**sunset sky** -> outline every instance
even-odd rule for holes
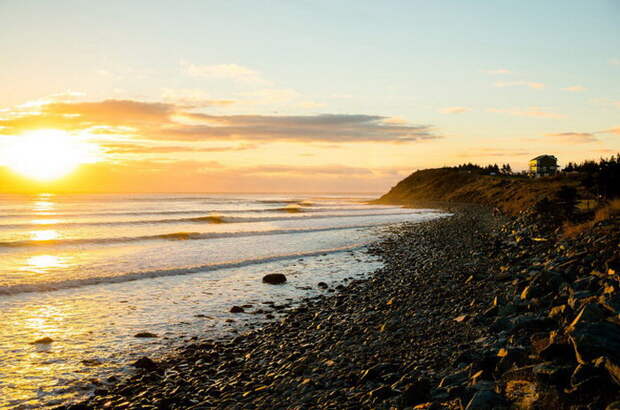
[[[416,169],[471,162],[484,164],[509,162],[515,170],[524,169],[529,159],[543,153],[556,154],[561,164],[615,154],[620,150],[620,4],[614,0],[570,1],[233,1],[67,1],[1,0],[0,5],[0,192],[44,191],[123,192],[382,192]]]

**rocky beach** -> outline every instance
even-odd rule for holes
[[[350,280],[294,307],[274,300],[238,314],[250,314],[254,309],[277,318],[270,324],[227,340],[198,340],[165,357],[143,358],[134,363],[136,374],[122,380],[96,381],[99,386],[89,400],[59,407],[66,409],[107,408],[445,408],[455,409],[534,408],[614,409],[620,407],[620,319],[618,220],[610,218],[571,239],[562,239],[560,230],[547,219],[530,211],[515,217],[493,216],[487,209],[475,206],[460,207],[452,217],[418,224],[402,224],[395,227],[369,250],[385,263],[369,280]]]

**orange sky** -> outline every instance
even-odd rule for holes
[[[560,9],[545,2],[490,4],[446,0],[445,4],[430,2],[314,2],[299,4],[266,1],[261,9],[249,13],[240,1],[214,3],[187,0],[182,8],[147,2],[110,2],[91,9],[79,1],[65,0],[57,2],[1,2],[0,11],[3,92],[0,96],[0,192],[382,192],[416,169],[472,162],[484,165],[510,163],[514,170],[523,170],[530,158],[546,153],[558,156],[560,164],[611,155],[620,151],[620,39],[617,23],[620,9],[611,2],[564,1]]]

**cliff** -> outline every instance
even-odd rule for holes
[[[461,203],[472,203],[496,207],[507,213],[514,214],[532,207],[543,198],[554,198],[562,187],[568,185],[577,188],[579,184],[577,180],[566,177],[543,178],[535,179],[522,177],[481,175],[477,173],[448,168],[439,168],[416,171],[401,181],[387,193],[378,199],[375,203],[409,205],[417,205],[435,201]]]

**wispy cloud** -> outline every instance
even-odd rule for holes
[[[620,66],[620,58],[613,58],[609,60],[610,64],[613,65]]]
[[[609,134],[620,135],[620,127],[616,127],[618,128],[613,128],[601,131],[597,132],[599,133],[604,134]]]
[[[220,100],[211,98],[208,93],[200,89],[177,89],[163,88],[161,98],[166,102],[191,107],[205,107],[217,105],[227,105],[234,104],[235,100]]]
[[[553,133],[545,134],[546,137],[550,137],[559,142],[571,144],[581,144],[597,142],[599,141],[595,134],[596,133],[584,132],[563,132],[561,133]]]
[[[467,112],[471,111],[471,108],[458,106],[453,106],[455,107],[448,107],[442,108],[438,110],[440,113],[447,114],[458,114]]]
[[[303,175],[326,176],[333,176],[337,177],[346,176],[369,176],[380,177],[400,175],[411,172],[411,168],[394,167],[388,168],[367,168],[347,166],[335,164],[329,164],[320,166],[303,166],[281,165],[264,165],[242,168],[239,171],[247,175]]]
[[[529,151],[521,149],[512,149],[490,148],[482,148],[474,150],[468,150],[465,152],[456,155],[462,158],[493,157],[510,157],[532,155]]]
[[[573,85],[575,86],[571,86],[563,88],[562,89],[562,90],[572,92],[579,92],[587,90],[587,88],[580,85]]]
[[[255,144],[242,144],[230,146],[201,147],[193,145],[157,145],[117,142],[112,142],[104,141],[99,143],[108,154],[153,154],[176,153],[191,153],[222,152],[241,151],[254,149],[258,146]]]
[[[525,117],[540,118],[557,119],[566,118],[565,115],[547,111],[538,107],[531,107],[524,109],[505,109],[491,108],[487,109],[487,112],[505,114],[514,116]]]
[[[574,131],[555,133],[550,133],[543,135],[546,137],[550,137],[559,142],[571,144],[581,144],[592,143],[601,141],[599,136],[610,135],[620,135],[620,127],[613,128],[596,131],[586,132],[578,132]]]
[[[509,82],[497,82],[493,84],[495,85],[493,86],[502,88],[507,87],[516,87],[523,86],[534,89],[541,89],[545,87],[544,83],[528,81],[511,81]]]
[[[283,103],[287,103],[302,96],[300,93],[293,89],[266,88],[250,91],[238,93],[239,97],[245,98],[244,99],[243,103],[253,105],[265,105]]]
[[[511,74],[512,72],[511,70],[505,69],[503,68],[501,69],[485,70],[484,72],[491,75],[502,75]]]
[[[37,112],[24,112],[16,116],[9,115],[0,120],[0,133],[6,135],[18,135],[30,129],[53,128],[75,131],[112,128],[132,130],[129,134],[142,139],[161,141],[260,141],[264,142],[283,141],[328,142],[332,143],[353,142],[374,142],[397,143],[430,140],[441,138],[431,126],[392,122],[390,117],[360,114],[327,114],[296,116],[252,115],[216,115],[189,111],[186,106],[165,102],[149,102],[130,100],[105,100],[96,102],[56,103],[45,104],[37,108]]]
[[[236,64],[199,65],[191,63],[185,61],[181,61],[181,65],[183,72],[189,76],[220,80],[225,79],[246,83],[268,85],[271,83],[263,78],[258,72],[246,67]]]

